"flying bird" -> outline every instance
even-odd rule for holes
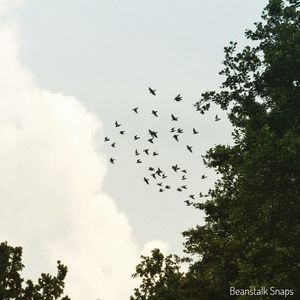
[[[187,179],[185,175],[183,175],[182,178],[182,180],[186,180]]]
[[[187,189],[187,187],[188,186],[185,185],[181,186],[181,189]]]
[[[179,128],[177,130],[178,133],[183,133],[183,129]]]
[[[144,149],[143,152],[147,154],[148,156],[149,154],[149,149]]]
[[[158,111],[152,110],[152,114],[156,117],[158,117],[158,113],[157,115]]]
[[[179,94],[173,99],[178,102],[181,101],[182,101],[182,97],[181,94]]]
[[[104,139],[105,142],[110,141],[110,139],[106,136]]]
[[[140,155],[140,154],[136,148],[135,153],[136,156]]]
[[[175,127],[172,127],[170,132],[172,133],[175,132]]]
[[[173,166],[172,165],[172,169],[176,172],[180,169],[177,164]]]
[[[139,159],[137,159],[136,163],[139,164],[143,162]]]
[[[157,156],[158,154],[155,150],[153,153],[153,156]]]
[[[167,186],[166,184],[165,189],[170,189],[171,188],[168,184]]]
[[[114,158],[110,158],[110,160],[109,160],[111,164],[114,164],[115,159]]]
[[[136,107],[131,110],[134,111],[136,113],[138,113],[138,108],[140,107]]]
[[[119,124],[116,120],[115,123],[115,127],[120,127],[122,125],[120,124]]]
[[[201,179],[204,179],[208,177],[204,175],[203,175],[202,174]]]
[[[163,179],[167,178],[167,175],[166,177],[165,173],[163,173],[162,176]]]
[[[154,143],[153,138],[151,138],[147,140],[149,141],[147,142],[149,142],[153,144]]]
[[[173,138],[178,142],[179,142],[178,135],[179,134],[175,134],[174,136],[173,134]]]
[[[172,113],[171,115],[172,121],[178,121],[178,117],[175,117]]]
[[[155,180],[156,178],[156,173],[154,173],[152,174],[151,175]]]
[[[178,193],[179,192],[182,192],[182,189],[181,188],[177,188]]]
[[[136,140],[140,139],[140,137],[136,135],[134,136],[134,140]]]
[[[149,171],[153,171],[156,170],[152,167],[149,167],[148,169]]]
[[[156,184],[161,187],[162,186],[162,182],[158,183]]]
[[[161,187],[159,190],[159,192],[163,192],[164,191]]]
[[[152,89],[153,88],[148,87],[150,93],[155,96],[156,94],[156,90]]]
[[[161,175],[163,172],[159,167],[156,172],[157,175],[160,176],[161,176]]]
[[[195,195],[190,195],[188,196],[192,199],[195,199]]]
[[[201,192],[200,191],[199,196],[200,198],[204,197],[203,193]]]
[[[194,135],[199,133],[199,131],[197,131],[194,127],[193,129],[193,133]]]
[[[143,178],[147,185],[148,184],[149,186],[149,179],[148,179],[144,177],[145,178]]]
[[[158,138],[158,135],[157,134],[159,133],[150,129],[148,129],[148,131],[151,137],[154,138]]]
[[[186,146],[189,152],[192,153],[192,146],[186,145],[188,146]]]
[[[187,171],[188,170],[184,169],[180,171],[184,173],[185,173],[186,175]]]
[[[119,132],[121,133],[119,134],[124,135],[125,131],[123,130]]]
[[[115,142],[111,144],[111,147],[115,148],[116,147],[116,143]]]
[[[217,114],[215,117],[215,121],[217,121],[221,120],[218,116]]]

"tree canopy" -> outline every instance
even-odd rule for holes
[[[20,274],[24,267],[22,263],[22,248],[9,246],[6,241],[0,244],[0,299],[5,300],[57,300],[55,299],[64,300],[69,300],[69,296],[63,296],[64,282],[67,272],[67,266],[62,265],[60,261],[57,262],[57,275],[53,276],[49,274],[42,273],[36,284],[35,284],[30,280],[25,281]]]
[[[170,280],[162,266],[168,267],[170,257],[163,258],[157,249],[153,252],[151,257],[142,257],[142,263],[137,267],[135,277],[142,277],[142,285],[136,291],[132,299],[170,299],[161,294],[162,289],[169,292],[176,290],[173,299],[197,299],[202,300],[249,299],[245,296],[241,297],[228,295],[230,286],[241,288],[262,287],[284,289],[292,289],[297,296],[300,290],[300,92],[300,23],[299,0],[270,0],[263,12],[261,21],[255,24],[255,30],[247,30],[245,34],[251,45],[239,51],[237,43],[231,42],[225,49],[224,67],[219,74],[225,78],[219,91],[211,91],[203,93],[200,101],[195,104],[196,109],[203,115],[214,104],[226,111],[233,128],[233,145],[218,145],[208,150],[203,159],[207,167],[214,168],[221,176],[209,193],[209,199],[204,203],[192,203],[194,207],[206,211],[205,225],[184,231],[186,254],[194,259],[189,262],[189,270],[185,273],[180,272],[180,260],[171,266],[171,273],[177,280]],[[151,280],[151,265],[157,265],[155,276],[164,280]],[[274,299],[274,296],[264,296],[263,299]]]

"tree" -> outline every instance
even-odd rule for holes
[[[207,166],[216,170],[221,176],[209,193],[209,200],[204,203],[193,203],[195,208],[204,210],[206,214],[206,224],[186,231],[182,234],[186,238],[185,252],[195,258],[190,264],[189,271],[182,277],[187,288],[182,292],[187,298],[200,300],[249,299],[229,296],[229,287],[245,288],[266,286],[266,288],[293,289],[296,297],[300,290],[300,97],[300,23],[299,0],[270,0],[262,15],[262,21],[255,24],[255,30],[246,30],[246,36],[255,46],[248,46],[238,52],[236,43],[231,42],[225,49],[224,68],[220,73],[225,79],[219,92],[213,91],[203,93],[200,101],[195,104],[196,109],[203,114],[214,104],[226,111],[233,127],[234,145],[218,145],[207,151],[203,161]],[[265,296],[260,299],[278,299],[273,296]]]
[[[58,261],[57,264],[57,275],[53,276],[43,273],[39,279],[37,284],[34,284],[31,280],[27,280],[25,284],[23,279],[20,274],[24,267],[22,263],[22,248],[9,246],[6,241],[0,244],[0,299],[5,300],[13,299],[22,300],[53,300],[57,299],[64,300],[70,300],[69,296],[63,296],[64,280],[67,273],[67,268]]]

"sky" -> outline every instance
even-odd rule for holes
[[[61,259],[69,268],[66,290],[73,299],[126,300],[136,284],[130,277],[141,253],[148,253],[154,247],[160,247],[164,253],[182,253],[182,231],[205,221],[202,213],[185,205],[184,201],[191,194],[206,193],[218,176],[212,171],[204,168],[201,157],[208,148],[218,144],[231,143],[230,126],[225,113],[214,107],[209,114],[202,116],[192,107],[204,91],[218,89],[222,79],[218,76],[223,58],[223,48],[232,40],[245,45],[244,30],[258,20],[265,1],[220,1],[174,1],[58,0],[45,1],[31,0],[0,0],[0,164],[1,240],[24,247],[25,276],[35,278],[42,272],[55,272],[56,260]],[[148,187],[143,181],[143,177],[149,177],[148,166],[160,167],[169,175],[165,182],[173,188],[160,194],[154,179]],[[170,166],[176,164],[188,170],[187,191],[177,192],[176,188],[181,184],[181,176],[172,172]],[[183,128],[184,132],[178,143],[169,135],[172,126]],[[152,146],[148,141],[148,128],[158,131],[159,137]],[[147,156],[142,151],[147,148],[160,153],[157,157]],[[115,149],[102,141],[106,135],[117,144]],[[122,137],[114,126],[117,119],[126,133]],[[135,149],[141,152],[142,164],[136,164]],[[157,97],[148,93],[148,85],[157,90]],[[175,125],[169,117],[172,113],[180,118]],[[184,100],[178,103],[173,100],[180,92]],[[193,154],[186,151],[186,145],[193,145]],[[142,137],[139,141],[132,141],[135,133]],[[111,156],[117,160],[114,165],[108,164]],[[132,113],[132,107],[139,107],[139,114]],[[157,110],[159,117],[151,116],[151,110]],[[199,131],[197,137],[191,133],[193,127]],[[221,117],[220,121],[214,122],[215,113]],[[203,174],[208,176],[204,181],[200,179]]]

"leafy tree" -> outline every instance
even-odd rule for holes
[[[225,52],[224,68],[220,73],[225,79],[219,92],[213,91],[203,93],[200,101],[195,104],[196,109],[203,114],[214,104],[226,111],[233,127],[234,145],[218,145],[207,151],[203,161],[207,166],[216,170],[221,176],[209,193],[209,200],[204,203],[192,203],[194,207],[204,210],[206,214],[206,224],[184,232],[186,253],[194,258],[187,273],[181,276],[179,295],[183,295],[188,299],[210,300],[235,299],[247,299],[247,297],[229,296],[229,287],[246,288],[264,286],[268,288],[272,286],[284,289],[293,289],[297,299],[300,289],[300,96],[300,23],[299,0],[270,0],[262,15],[262,21],[255,24],[255,30],[247,30],[245,34],[253,46],[248,46],[238,52],[236,43],[231,42],[229,46],[224,48]],[[167,299],[153,297],[153,292],[144,299]],[[260,299],[276,299],[281,297],[265,296]],[[145,273],[139,273],[140,277],[145,278]],[[143,287],[142,293],[148,290]]]
[[[27,280],[25,284],[23,279],[20,274],[24,267],[22,263],[22,247],[11,247],[5,242],[0,244],[0,299],[5,300],[13,299],[20,300],[53,300],[57,299],[64,300],[70,300],[69,296],[63,296],[64,280],[68,269],[58,261],[57,266],[58,271],[56,276],[52,276],[49,274],[42,273],[36,285],[31,280]]]

